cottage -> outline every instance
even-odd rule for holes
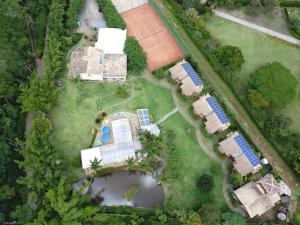
[[[71,54],[69,69],[69,76],[74,77],[79,76],[83,80],[93,81],[116,82],[122,82],[126,81],[127,71],[127,55],[122,52],[125,44],[126,36],[126,30],[122,30],[114,28],[100,28],[98,35],[98,40],[95,44],[95,48],[91,46],[78,49]]]
[[[260,216],[262,215],[271,209],[280,201],[281,197],[280,198],[281,191],[279,183],[275,179],[272,174],[268,174],[259,180],[254,182],[250,182],[238,189],[234,191],[234,195],[240,202],[251,219],[256,216]]]
[[[171,78],[181,84],[180,88],[181,88],[182,93],[186,96],[190,96],[198,94],[202,91],[203,87],[203,83],[199,76],[193,68],[190,63],[183,61],[176,64],[176,65],[169,69],[169,70],[171,74]]]
[[[213,110],[210,106],[207,101],[207,99],[211,97],[208,93],[207,95],[201,96],[200,99],[193,103],[193,107],[194,111],[195,114],[201,117],[205,117],[209,115],[209,114],[213,112]]]
[[[259,160],[243,136],[237,132],[234,132],[228,137],[226,139],[219,143],[219,148],[220,152],[229,156],[233,157],[234,161],[233,165],[236,171],[240,174],[244,176],[250,173],[254,174],[254,173],[258,172],[261,168],[261,165]]]

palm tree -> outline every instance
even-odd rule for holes
[[[131,157],[126,160],[127,165],[127,169],[129,169],[133,167],[134,167],[135,163],[135,161],[133,157]]]
[[[103,160],[98,160],[95,156],[94,160],[90,160],[91,165],[90,166],[90,170],[93,176],[94,177],[101,169],[102,171],[102,167],[101,162]]]

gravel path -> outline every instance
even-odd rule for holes
[[[300,40],[297,39],[293,37],[283,34],[256,24],[243,20],[239,18],[223,12],[216,10],[214,10],[215,15],[231,21],[237,23],[255,30],[266,34],[280,39],[293,44],[300,46]]]

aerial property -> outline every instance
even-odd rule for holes
[[[123,30],[114,28],[100,28],[98,32],[98,39],[94,46],[84,47],[72,52],[70,61],[69,72],[69,76],[73,78],[79,76],[83,80],[92,81],[115,82],[122,82],[126,81],[127,71],[127,57],[123,51],[125,43],[127,30]]]

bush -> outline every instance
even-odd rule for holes
[[[125,98],[129,97],[129,93],[128,92],[124,86],[119,86],[116,91],[116,96],[120,97],[121,98]]]
[[[136,39],[132,37],[127,37],[125,44],[125,48],[124,50],[127,55],[128,63],[128,70],[136,73],[142,71],[146,68],[147,64],[147,62],[145,54],[142,48]]]
[[[214,184],[214,180],[213,176],[206,174],[205,174],[201,176],[200,177],[198,181],[197,185],[201,191],[206,192],[211,192],[213,189],[215,185]]]
[[[112,0],[97,0],[98,3],[101,11],[102,11],[105,20],[108,27],[113,28],[127,29],[126,28],[126,24],[121,16],[120,16],[115,7],[111,1]]]
[[[154,71],[153,74],[155,78],[159,80],[165,77],[165,75],[164,70],[160,68],[160,69]]]
[[[67,17],[66,26],[69,30],[72,30],[78,27],[78,18],[81,10],[84,4],[84,0],[70,0],[69,3],[69,5],[66,14]]]
[[[221,47],[216,51],[216,55],[220,63],[225,70],[232,71],[236,70],[241,68],[242,65],[245,61],[241,51],[239,47],[227,45]]]

